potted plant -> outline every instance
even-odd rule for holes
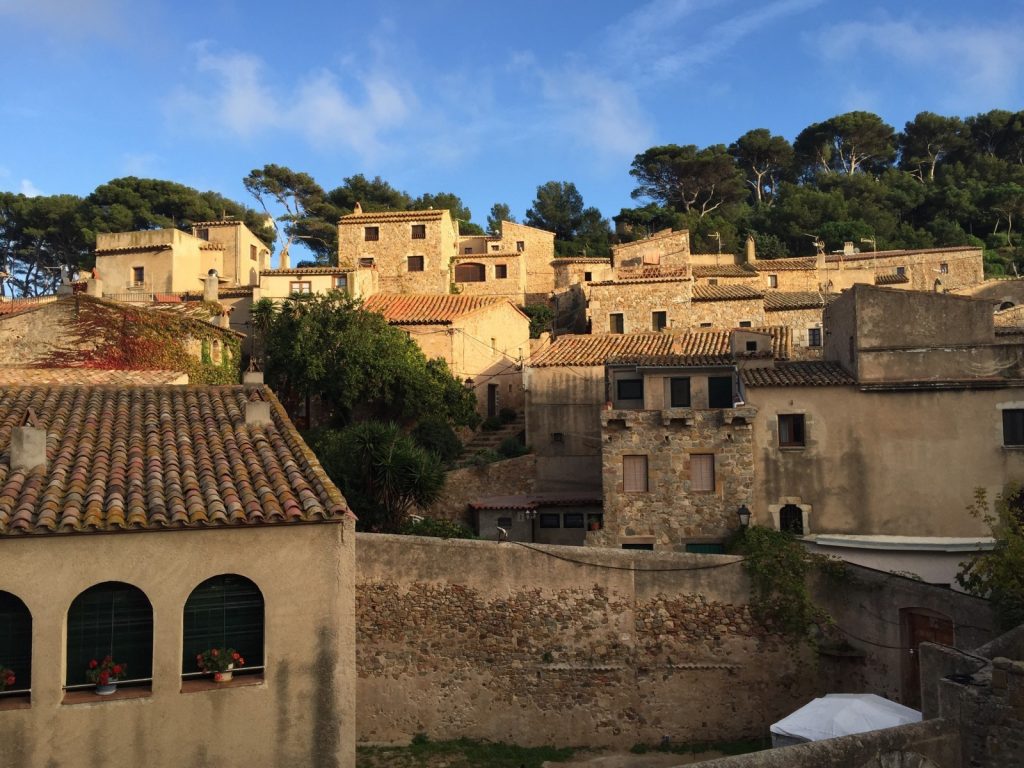
[[[227,682],[232,680],[233,670],[237,667],[245,666],[245,659],[233,648],[212,648],[198,654],[196,658],[198,668],[203,672],[212,673],[214,682]]]
[[[0,693],[15,685],[16,679],[14,673],[11,669],[4,667],[0,664]]]
[[[110,695],[116,691],[118,681],[124,678],[127,668],[126,664],[115,662],[109,654],[100,661],[94,659],[90,661],[86,673],[87,679],[95,685],[95,694],[100,695]]]

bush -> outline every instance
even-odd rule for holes
[[[443,419],[439,417],[427,417],[418,424],[411,432],[411,436],[419,446],[438,455],[444,464],[449,464],[456,460],[463,450],[463,446],[453,428]]]
[[[504,425],[515,421],[517,417],[517,412],[514,408],[501,408],[499,412],[499,419]]]
[[[482,429],[485,431],[495,431],[501,428],[503,424],[499,417],[495,416],[491,416],[484,420],[482,424]]]
[[[529,449],[516,437],[509,437],[504,440],[497,449],[498,454],[505,458],[514,458],[529,453]]]
[[[554,312],[550,307],[544,304],[532,304],[521,307],[522,311],[530,318],[530,338],[539,338],[541,333],[546,331],[550,331],[552,322],[554,318]]]
[[[469,529],[460,522],[451,520],[423,517],[418,519],[410,518],[404,521],[399,531],[402,535],[411,535],[433,537],[445,539],[459,538],[464,539],[473,539],[477,538]]]
[[[467,462],[471,466],[481,467],[493,462],[501,460],[502,456],[495,451],[490,449],[483,449],[470,456]]]

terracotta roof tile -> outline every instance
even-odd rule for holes
[[[786,258],[758,260],[751,265],[759,272],[795,271],[812,270],[816,268],[816,257],[790,257]]]
[[[111,370],[79,367],[69,368],[28,368],[0,366],[0,386],[71,385],[110,385],[127,386],[176,384],[187,380],[187,374],[183,372],[164,370]]]
[[[204,221],[192,222],[192,227],[203,227],[228,226],[239,226],[243,224],[242,220],[234,219],[224,219],[226,220]]]
[[[892,285],[909,283],[909,278],[904,274],[895,273],[876,275],[875,280],[875,285]]]
[[[456,261],[472,261],[484,258],[502,258],[506,259],[513,258],[517,258],[523,256],[523,252],[513,251],[493,251],[481,253],[466,253],[458,254],[452,258]]]
[[[442,294],[438,295],[396,294],[375,294],[367,299],[363,305],[366,310],[382,313],[389,323],[398,325],[415,324],[448,324],[462,316],[486,307],[509,303],[507,299],[499,297]]]
[[[366,211],[360,214],[349,214],[341,217],[340,222],[347,224],[357,223],[396,222],[406,221],[413,222],[433,220],[441,220],[445,212],[443,208],[417,211],[380,211],[376,212]]]
[[[690,272],[688,267],[670,267],[650,266],[632,269],[622,269],[618,271],[616,277],[604,281],[592,283],[592,285],[606,285],[685,281],[690,279]]]
[[[267,425],[246,425],[245,417],[247,390],[243,387],[139,387],[0,387],[0,536],[75,532],[219,527],[293,522],[338,521],[350,513],[345,499],[325,474],[268,389],[264,394],[271,403],[272,422]],[[31,407],[47,435],[47,467],[28,471],[10,469],[11,434]]]
[[[802,309],[824,308],[826,302],[830,303],[837,298],[837,294],[830,294],[826,296],[816,291],[800,291],[796,292],[774,291],[765,291],[764,298],[764,311],[780,311]]]
[[[652,333],[630,334],[569,335],[558,338],[545,350],[532,359],[530,363],[531,367],[579,366],[603,366],[609,359],[626,360],[671,353],[673,341],[671,334]]]
[[[860,252],[853,254],[828,254],[826,258],[828,262],[832,263],[836,262],[872,260],[880,258],[886,259],[890,258],[959,252],[975,252],[980,256],[982,251],[981,247],[967,246],[947,246],[934,248],[916,249],[888,250],[873,252]]]
[[[591,264],[611,266],[611,262],[609,258],[587,257],[557,257],[552,260],[552,264],[570,264],[574,263]]]
[[[332,275],[349,273],[355,270],[352,268],[323,265],[322,266],[280,269],[267,269],[259,271],[261,276],[312,275]]]
[[[749,368],[742,371],[744,383],[752,387],[822,386],[838,386],[856,384],[855,379],[838,364],[828,361],[779,362],[774,368]]]
[[[9,316],[37,308],[42,305],[57,301],[60,297],[53,295],[48,296],[25,298],[20,298],[4,301],[0,301],[0,316]]]
[[[719,265],[694,265],[691,267],[694,278],[732,277],[744,277],[748,278],[757,277],[757,271],[752,267],[746,264],[723,264]]]
[[[128,253],[169,250],[173,247],[171,243],[157,243],[149,245],[125,246],[120,247],[100,248],[96,248],[94,252],[98,254],[107,254]]]
[[[753,300],[762,298],[764,292],[745,285],[712,285],[696,284],[693,289],[693,302],[700,302],[742,300]]]

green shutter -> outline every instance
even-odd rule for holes
[[[149,679],[152,674],[152,642],[153,630],[152,609],[149,601],[142,591],[130,585],[116,582],[107,582],[87,589],[74,600],[68,612],[66,682],[68,686],[87,683],[86,673],[90,660],[100,660],[109,654],[116,662],[126,664],[128,679]]]
[[[9,690],[28,690],[31,686],[31,615],[24,603],[17,597],[9,593],[0,591],[0,668],[5,667],[14,671],[16,682]]]
[[[209,648],[231,647],[239,652],[246,661],[246,667],[262,666],[264,649],[264,601],[259,588],[248,579],[235,575],[222,575],[204,581],[191,594],[186,602],[184,612],[184,637],[182,670],[184,674],[197,672],[196,656]]]

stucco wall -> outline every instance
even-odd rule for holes
[[[103,288],[106,293],[121,295],[133,290],[133,267],[144,267],[144,283],[136,289],[147,293],[160,292],[176,293],[202,290],[202,279],[211,268],[223,273],[223,251],[209,248],[207,242],[179,230],[165,229],[134,232],[97,234],[96,268],[103,282]],[[105,249],[141,249],[130,253],[102,253]]]
[[[477,396],[482,412],[486,412],[489,385],[497,386],[498,407],[522,408],[524,400],[521,365],[529,359],[529,320],[512,305],[503,302],[495,306],[466,315],[452,323],[455,334],[452,339],[453,359],[452,367],[456,376],[473,378]]]
[[[350,768],[354,765],[355,628],[352,622],[355,578],[353,522],[342,524],[288,525],[210,530],[79,535],[25,536],[0,540],[0,588],[22,598],[33,617],[32,703],[29,709],[0,711],[0,760],[6,768],[125,766],[268,766],[295,765]],[[108,581],[123,581],[142,589],[153,606],[153,677],[150,697],[63,705],[66,612],[74,597],[89,586]],[[210,576],[234,573],[250,578],[261,589],[265,603],[265,670],[263,682],[252,685],[182,693],[183,608],[190,591]]]

